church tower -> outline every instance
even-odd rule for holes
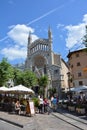
[[[29,32],[28,40],[27,53],[27,57],[29,57],[30,51],[30,46],[32,42],[32,39],[31,32]]]
[[[25,63],[25,69],[29,69],[30,67],[30,47],[32,43],[32,39],[31,32],[29,32],[28,38],[27,51],[27,57]]]
[[[50,65],[54,64],[53,63],[53,52],[52,43],[53,45],[52,32],[50,27],[49,25],[48,32],[48,36],[49,46],[48,44],[49,48],[49,52],[50,60]]]
[[[38,68],[38,69],[40,68],[41,70],[41,65],[40,67],[41,62],[45,62],[43,64],[44,66],[48,65],[49,62],[50,67],[53,63],[53,57],[52,42],[53,42],[52,37],[52,32],[50,26],[48,29],[48,38],[46,39],[41,39],[43,38],[38,39],[33,42],[32,43],[32,39],[31,32],[29,32],[28,40],[27,51],[27,57],[25,65],[26,68],[34,68],[34,66]],[[38,61],[36,60],[38,57]]]
[[[48,32],[48,37],[50,41],[52,38],[52,32],[50,27],[49,25]]]
[[[27,51],[27,56],[25,64],[25,69],[28,69],[36,73],[37,77],[39,78],[44,75],[47,75],[49,79],[49,83],[47,87],[47,90],[50,90],[48,89],[54,87],[58,92],[58,89],[60,85],[59,79],[60,77],[60,55],[55,54],[53,51],[52,45],[53,43],[52,32],[50,26],[48,29],[48,37],[46,38],[40,38],[32,42],[32,39],[31,32],[29,32],[28,40]]]

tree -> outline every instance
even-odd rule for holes
[[[23,84],[24,86],[24,82],[23,71],[22,71],[18,69],[14,68],[14,85],[15,85]]]
[[[1,62],[0,63],[0,86],[7,85],[7,82],[10,80],[8,79],[13,79],[14,75],[13,71],[13,67],[9,64],[6,58],[3,58]]]
[[[45,96],[46,98],[46,88],[48,84],[48,77],[45,75],[43,76],[38,79],[38,83],[40,87],[40,89],[41,93],[43,90],[43,93],[42,93],[44,98]]]
[[[25,72],[24,70],[23,77],[24,85],[28,87],[32,87],[36,85],[37,85],[37,78],[35,74],[36,73],[31,72],[33,71],[26,70]]]
[[[56,88],[52,88],[48,89],[48,90],[50,97],[54,95],[57,91],[56,92]]]
[[[31,71],[27,70],[26,71],[22,71],[18,69],[11,66],[8,62],[6,58],[3,58],[2,62],[0,64],[0,86],[4,86],[3,85],[7,86],[7,81],[8,83],[9,79],[12,79],[14,81],[14,85],[18,85],[21,84],[28,87],[32,87],[36,85],[37,85],[37,78],[35,74]]]
[[[14,84],[16,85],[21,84],[25,86],[29,87],[29,88],[34,86],[37,85],[37,80],[36,76],[33,72],[28,70],[24,71],[22,71],[18,69],[14,68]]]

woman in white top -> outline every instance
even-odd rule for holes
[[[43,113],[43,104],[44,102],[42,97],[40,95],[39,102],[39,113]]]

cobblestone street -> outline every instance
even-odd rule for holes
[[[41,130],[78,130],[80,129],[73,127],[75,126],[72,126],[69,124],[59,119],[52,115],[42,115],[40,114],[39,116],[39,113],[37,117],[36,115],[36,120],[38,125],[39,125]]]
[[[2,120],[8,123],[7,127],[8,126],[11,124],[13,128],[13,130],[15,130],[15,126],[17,130],[22,130],[20,129],[25,130],[64,130],[62,129],[66,130],[86,130],[87,125],[87,121],[82,119],[79,119],[79,116],[78,119],[79,120],[85,122],[85,124],[81,125],[81,122],[78,122],[78,127],[77,127],[73,125],[72,126],[73,122],[75,125],[76,121],[75,119],[72,123],[72,121],[72,119],[68,119],[62,115],[60,113],[56,112],[51,113],[50,115],[46,114],[37,114],[31,117],[27,116],[20,115],[10,114],[9,114],[5,112],[0,112],[0,120]],[[69,118],[73,118],[73,116],[76,120],[77,119],[77,117],[72,115],[73,114],[69,114],[67,115],[71,117]],[[83,128],[81,129],[79,128],[80,125]],[[68,121],[71,122],[71,125],[69,122],[68,124]],[[65,118],[65,122],[64,119]]]

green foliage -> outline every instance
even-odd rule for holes
[[[50,96],[50,97],[56,93],[56,88],[52,88],[48,89]]]
[[[6,58],[2,58],[4,59],[0,62],[0,86],[6,85],[6,83],[9,79],[13,79],[14,75],[13,71],[14,73],[13,68],[10,64],[9,64]]]
[[[77,105],[72,102],[68,102],[68,106],[75,106]]]
[[[22,71],[16,68],[13,68],[8,62],[6,58],[2,58],[4,59],[0,62],[0,86],[6,85],[9,80],[9,79],[13,79],[14,83],[14,85],[18,85],[21,84],[28,87],[35,87],[33,86],[37,85],[37,78],[35,74],[31,71],[27,70],[26,71]]]
[[[28,70],[24,71],[21,71],[17,69],[14,69],[14,76],[15,74],[14,79],[15,85],[21,84],[30,88],[31,87],[37,85],[37,80],[36,75],[32,72]]]
[[[42,96],[45,97],[45,90],[48,84],[48,78],[45,74],[45,76],[43,76],[38,79],[38,83],[40,87],[40,93],[44,95]]]
[[[37,78],[35,74],[31,71],[24,71],[23,76],[23,78],[25,86],[30,87],[37,85]]]
[[[39,105],[39,99],[35,97],[31,99],[34,101],[35,108],[36,107],[40,106]]]
[[[24,84],[23,71],[22,71],[18,69],[14,68],[14,85],[15,85],[23,84],[24,86]]]
[[[44,95],[43,88],[41,86],[39,90],[39,95]]]
[[[46,75],[41,77],[38,79],[39,86],[41,86],[45,88],[47,86],[48,82],[48,77]]]
[[[86,108],[86,105],[81,103],[80,103],[75,106],[78,108]]]

